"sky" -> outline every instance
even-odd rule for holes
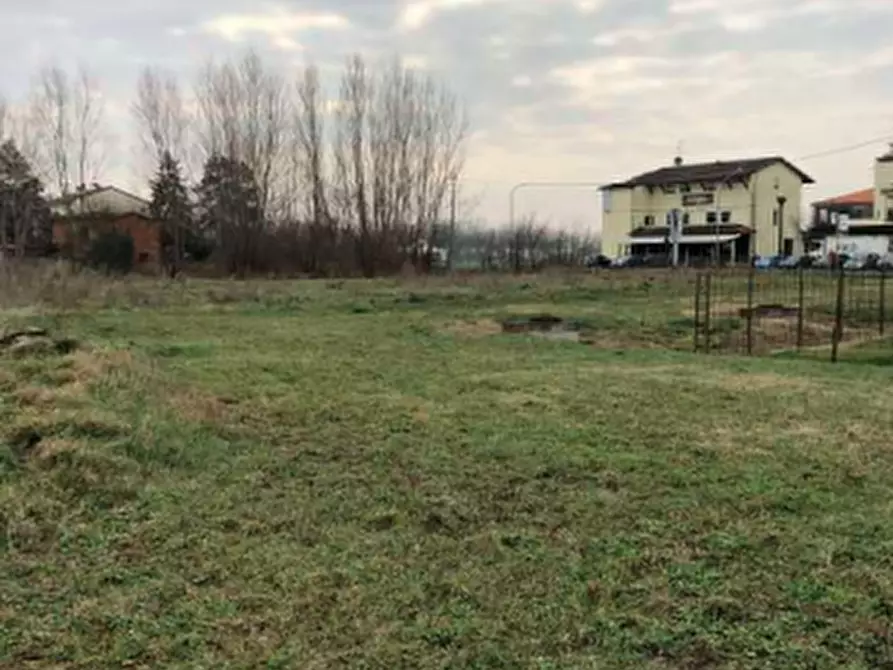
[[[0,0],[0,93],[14,100],[23,97],[35,72],[43,65],[85,63],[102,82],[114,148],[103,180],[139,189],[143,177],[132,166],[136,147],[128,109],[139,70],[149,64],[180,73],[187,84],[208,58],[238,57],[250,46],[286,72],[311,61],[334,74],[350,53],[360,52],[372,60],[401,56],[408,65],[431,71],[465,99],[471,123],[467,166],[462,181],[461,216],[503,223],[508,217],[510,190],[518,182],[605,183],[670,164],[679,149],[687,162],[779,154],[789,158],[819,182],[807,192],[806,201],[871,185],[873,158],[884,151],[893,132],[893,0],[285,0],[265,3],[242,0],[81,0]],[[530,187],[517,190],[517,213],[533,213],[551,225],[591,231],[599,227],[600,196],[593,186]],[[819,153],[862,143],[859,149],[815,157]]]

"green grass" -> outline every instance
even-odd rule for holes
[[[880,365],[883,347],[836,367],[819,361],[706,356],[654,348],[617,348],[625,335],[639,343],[643,327],[679,343],[688,331],[689,288],[662,282],[531,279],[479,282],[192,283],[176,292],[52,313],[17,313],[9,318],[44,323],[91,344],[92,351],[45,359],[0,359],[0,412],[6,442],[0,454],[0,667],[387,668],[893,668],[893,453],[889,450],[889,393],[893,369]],[[559,314],[606,334],[605,348],[497,333],[493,319],[544,312]],[[29,446],[29,430],[43,439]]]

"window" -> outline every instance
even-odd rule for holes
[[[691,192],[691,186],[687,184],[683,184],[679,186],[681,194],[682,193],[687,193]]]
[[[708,211],[706,214],[706,223],[713,224],[717,223],[717,213],[714,211]]]
[[[689,213],[685,212],[682,217],[682,222],[684,226],[690,224],[690,220],[691,218]]]
[[[645,227],[649,227],[654,226],[654,217],[651,215],[646,215],[644,219],[644,225]]]
[[[794,249],[794,240],[791,238],[785,238],[783,241],[783,254],[785,257],[789,257],[793,255]]]
[[[726,210],[721,212],[721,222],[724,223],[730,223],[731,221],[731,212]]]

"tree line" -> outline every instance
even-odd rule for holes
[[[508,231],[457,231],[455,209],[464,169],[469,127],[465,107],[451,89],[431,74],[407,68],[398,60],[372,67],[359,56],[349,57],[333,90],[324,87],[319,68],[310,64],[288,75],[270,66],[254,51],[234,60],[208,61],[188,87],[175,75],[150,66],[141,72],[130,109],[151,191],[151,215],[163,223],[163,259],[173,273],[190,261],[207,259],[223,273],[296,272],[319,276],[389,274],[410,267],[424,272],[436,265],[453,266],[462,247],[477,249],[481,267],[534,268],[548,246],[552,257],[570,258],[581,244],[559,235],[560,240],[529,220]],[[0,233],[19,254],[51,243],[45,190],[67,197],[97,181],[107,158],[106,111],[97,80],[83,68],[73,75],[56,66],[40,72],[25,103],[14,106],[0,105]]]

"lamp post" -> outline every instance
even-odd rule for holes
[[[782,257],[784,249],[784,212],[787,199],[785,195],[778,195],[777,198],[778,207],[777,222],[778,226],[777,241],[777,255]]]

